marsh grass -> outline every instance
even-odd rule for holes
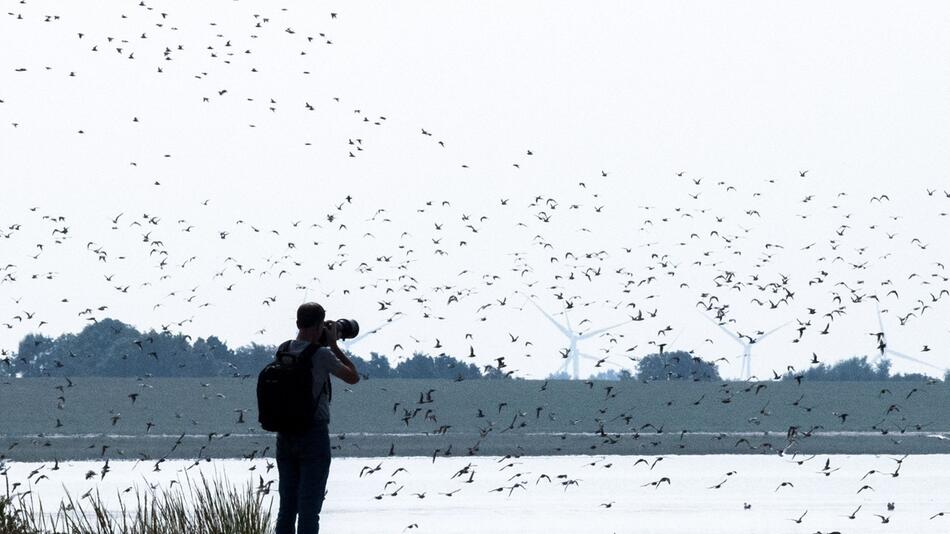
[[[110,510],[98,491],[76,499],[68,491],[55,512],[45,513],[42,503],[29,492],[12,495],[8,486],[6,496],[0,496],[0,534],[262,534],[270,532],[272,527],[271,516],[272,497],[265,499],[269,494],[268,488],[254,488],[251,482],[239,487],[230,484],[225,477],[219,476],[209,479],[202,472],[198,481],[194,481],[186,475],[186,482],[164,490],[150,488],[136,489],[133,497],[118,495],[118,511]]]
[[[14,501],[8,496],[0,496],[0,534],[26,534],[32,532],[29,528],[26,521],[18,511],[14,507]]]

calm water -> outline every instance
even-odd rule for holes
[[[450,458],[334,458],[322,522],[328,532],[400,533],[415,523],[410,532],[467,533],[475,531],[537,533],[564,532],[722,533],[907,532],[950,532],[950,515],[929,519],[938,512],[950,512],[950,455],[880,456],[875,455],[796,457],[733,455],[704,456],[562,456]],[[52,471],[53,463],[7,463],[9,482],[26,481],[28,475],[39,468],[32,481],[45,474],[49,477],[31,485],[48,509],[62,497],[64,487],[77,496],[95,487],[117,507],[117,492],[145,484],[167,487],[173,478],[184,482],[189,461],[167,461],[154,472],[154,462],[111,461],[105,479],[99,477],[103,462],[62,462],[58,471]],[[188,470],[186,475],[194,479],[198,472],[224,474],[233,482],[277,481],[277,469],[267,472],[268,459],[258,460],[216,460]],[[365,465],[380,470],[359,476]],[[467,466],[472,473],[451,477]],[[98,474],[91,479],[84,479],[90,469]],[[271,492],[275,515],[278,496]],[[651,485],[666,477],[671,482]],[[860,506],[855,519],[847,518]],[[886,525],[875,513],[890,520]],[[131,501],[131,492],[122,497]]]

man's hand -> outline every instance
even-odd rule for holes
[[[332,348],[337,347],[338,335],[336,321],[326,321],[324,327],[325,333],[327,346]]]
[[[352,361],[348,358],[338,345],[338,334],[336,322],[327,320],[324,324],[323,340],[343,365],[344,370],[341,374],[333,373],[349,384],[354,384],[358,382],[360,378],[355,366]]]

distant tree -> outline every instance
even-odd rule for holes
[[[878,380],[885,380],[890,378],[890,371],[892,366],[892,362],[888,358],[883,358],[879,360],[875,368],[876,376]],[[866,356],[862,358],[862,359],[866,359]]]
[[[164,330],[142,332],[132,326],[113,319],[104,319],[87,326],[77,334],[64,334],[54,339],[40,334],[30,334],[22,339],[15,354],[0,357],[0,376],[235,376],[248,377],[256,375],[273,357],[277,346],[253,344],[232,350],[216,336],[194,338]],[[386,356],[372,352],[368,361],[350,354],[358,370],[364,377],[381,378],[431,378],[454,379],[510,378],[511,370],[486,366],[483,374],[475,364],[462,361],[445,354],[434,356],[417,353],[393,367]]]
[[[637,373],[638,379],[645,381],[668,380],[717,381],[721,379],[716,364],[705,360],[684,351],[676,351],[665,353],[656,353],[645,356],[638,362]]]
[[[191,342],[189,337],[164,331],[141,332],[131,326],[112,319],[104,319],[86,327],[77,334],[64,334],[55,339],[32,335],[26,336],[19,346],[17,359],[11,369],[12,373],[25,376],[217,376],[241,373],[248,374],[262,358],[261,354],[268,352],[272,355],[274,349],[255,346],[241,354],[234,353],[219,339],[213,336]]]
[[[890,379],[891,381],[906,382],[925,382],[929,380],[933,380],[933,377],[920,373],[907,373],[905,374],[897,374],[891,375]]]
[[[596,374],[591,374],[589,378],[591,380],[608,380],[612,381],[629,380],[633,378],[632,373],[626,369],[621,369],[619,372],[612,368]]]
[[[35,370],[36,376],[48,375],[50,368],[55,367],[54,360],[51,355],[53,351],[53,346],[51,338],[42,335],[28,334],[19,344],[12,371],[22,373],[31,369]]]
[[[371,352],[369,361],[363,361],[359,363],[354,359],[354,363],[359,371],[369,378],[390,378],[394,377],[394,371],[391,367],[387,356],[382,356],[375,352]]]
[[[589,375],[589,380],[631,380],[637,377],[627,369],[621,369],[619,372],[614,369],[608,369],[599,373]],[[548,380],[571,380],[572,378],[568,372],[564,371],[559,371],[548,375],[545,379]]]
[[[829,365],[823,363],[812,367],[800,373],[803,380],[827,381],[907,381],[918,382],[928,380],[932,378],[921,373],[899,374],[891,375],[892,362],[886,358],[882,359],[875,364],[871,364],[865,356],[859,357],[855,356]],[[790,372],[785,374],[782,379],[789,380],[795,378],[795,374]]]
[[[481,374],[475,364],[467,364],[444,354],[434,357],[421,353],[415,352],[413,356],[397,364],[395,368],[395,376],[399,378],[435,378],[454,379],[460,377],[464,379],[481,378]]]
[[[276,351],[275,347],[253,343],[251,345],[243,346],[238,348],[233,351],[233,357],[232,361],[234,374],[244,376],[248,375],[253,376],[260,372],[260,370],[272,360]]]
[[[882,360],[876,367],[871,365],[865,357],[853,357],[830,365],[823,363],[813,366],[803,372],[797,373],[805,380],[838,381],[863,381],[888,380],[890,363],[886,360]],[[794,379],[795,373],[790,372],[785,375],[784,379]]]
[[[482,368],[481,377],[485,379],[503,379],[512,378],[513,374],[513,370],[505,371],[494,366],[490,365],[487,365]]]

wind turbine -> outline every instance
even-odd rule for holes
[[[569,340],[569,346],[567,356],[559,369],[559,373],[565,372],[570,364],[572,371],[572,377],[576,380],[580,378],[580,359],[583,358],[595,361],[601,361],[598,358],[579,352],[577,348],[577,343],[633,321],[631,320],[625,321],[614,325],[580,334],[573,331],[568,314],[564,310],[565,324],[563,325],[557,321],[549,314],[545,311],[527,295],[524,296]],[[615,366],[623,370],[623,366],[610,362],[604,362]]]
[[[876,334],[879,336],[879,353],[874,362],[878,362],[883,358],[885,354],[910,361],[941,371],[946,370],[930,363],[910,356],[901,352],[896,351],[890,348],[887,341],[887,337],[885,333],[879,303],[875,302],[880,331]]]
[[[719,322],[708,316],[707,314],[700,312],[706,319],[715,324],[724,332],[743,347],[742,364],[740,375],[740,380],[748,380],[751,376],[751,358],[752,346],[760,342],[768,336],[787,325],[792,321],[789,321],[755,338],[734,333],[728,329]]]

